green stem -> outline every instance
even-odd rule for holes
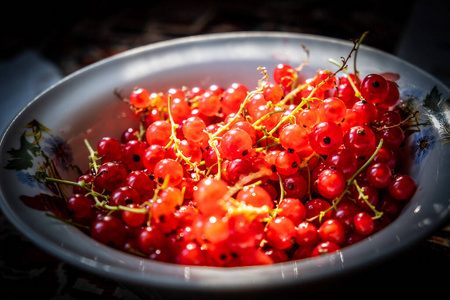
[[[367,31],[365,32],[364,32],[360,38],[360,39],[357,40],[355,52],[354,61],[354,74],[355,74],[358,85],[359,85],[359,72],[357,69],[357,56],[359,51],[358,51],[361,44],[364,39],[368,34],[369,32]]]
[[[84,141],[88,149],[90,154],[89,153],[89,158],[91,167],[93,167],[95,171],[95,174],[97,174],[98,170],[98,166],[96,161],[97,159],[97,155],[95,151],[93,149],[89,143],[87,139],[84,140]]]
[[[351,185],[354,179],[370,164],[378,153],[381,148],[383,144],[383,139],[380,139],[380,141],[376,149],[369,159],[354,173],[352,177],[347,180],[347,186]]]

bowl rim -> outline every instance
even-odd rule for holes
[[[134,284],[148,284],[168,288],[183,288],[189,290],[216,290],[221,289],[225,291],[229,289],[267,288],[275,286],[295,284],[305,284],[315,280],[319,275],[299,279],[294,277],[276,280],[269,282],[256,280],[247,282],[248,286],[235,286],[235,282],[225,283],[221,286],[188,280],[183,282],[182,280],[169,281],[162,277],[155,276],[147,277],[139,273],[124,273],[121,267],[109,266],[107,271],[94,264],[80,264],[79,258],[76,253],[71,253],[61,250],[59,246],[49,242],[48,238],[35,234],[34,230],[23,230],[23,228],[31,228],[13,212],[9,209],[8,205],[3,199],[3,191],[0,190],[0,208],[11,223],[36,244],[53,255],[82,269],[113,279]],[[25,106],[10,122],[5,128],[0,140],[0,146],[4,143],[7,133],[12,130],[15,122],[28,108],[31,104],[37,102],[45,94],[56,87],[101,65],[141,53],[172,46],[176,46],[188,43],[205,42],[212,40],[241,39],[250,37],[263,38],[297,38],[317,40],[346,45],[351,45],[351,41],[347,41],[340,39],[309,34],[284,32],[256,31],[252,32],[234,32],[205,34],[178,38],[141,46],[110,56],[80,69],[56,82],[38,95]],[[282,273],[284,268],[290,268],[300,262],[293,261],[267,266],[260,266],[229,268],[182,266],[157,262],[151,263],[161,264],[178,272],[195,272],[207,269],[212,275],[227,276],[232,276],[238,272],[248,272],[255,275],[261,272],[274,272]],[[345,268],[336,268],[325,274],[321,273],[319,278],[330,277],[342,272],[348,273],[384,259],[388,259],[423,239],[429,233],[423,233],[407,243],[400,244],[397,248],[379,257],[366,257],[357,264],[347,264]],[[449,88],[443,83],[432,75],[406,61],[386,52],[363,44],[361,50],[381,53],[391,59],[398,60],[414,69],[422,75],[430,78],[437,83],[449,93]],[[314,264],[323,261],[323,257],[305,259],[302,264]],[[448,220],[448,216],[433,226],[435,231]],[[332,258],[337,261],[341,258],[340,253],[328,254],[328,258]],[[340,251],[351,251],[352,245]]]

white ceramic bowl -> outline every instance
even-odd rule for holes
[[[289,33],[246,33],[218,34],[183,38],[137,48],[98,62],[71,75],[51,87],[26,106],[8,126],[2,138],[0,147],[1,209],[13,224],[32,241],[53,255],[80,268],[134,287],[144,294],[158,287],[174,291],[240,292],[278,288],[282,286],[304,287],[328,278],[340,276],[391,256],[428,237],[449,220],[450,210],[450,150],[449,135],[449,111],[430,110],[422,105],[428,94],[431,102],[439,106],[438,99],[450,99],[450,91],[446,86],[425,72],[393,56],[363,45],[358,54],[358,68],[362,76],[369,73],[392,72],[400,74],[399,84],[403,99],[407,98],[420,109],[422,120],[431,120],[431,124],[409,138],[404,148],[409,173],[419,184],[417,192],[397,220],[383,230],[357,244],[324,256],[268,266],[224,269],[173,265],[143,259],[123,253],[96,242],[73,227],[45,215],[45,211],[29,207],[37,202],[49,209],[55,204],[50,197],[41,197],[41,203],[34,196],[42,194],[51,195],[50,191],[32,180],[45,155],[63,177],[73,177],[72,171],[59,168],[58,159],[72,159],[73,164],[86,165],[87,152],[83,139],[96,140],[105,135],[118,135],[124,127],[136,121],[127,118],[129,108],[112,94],[117,89],[127,94],[136,86],[142,86],[151,90],[164,91],[171,87],[220,85],[227,86],[234,82],[242,82],[251,88],[255,87],[262,74],[256,68],[265,67],[270,71],[281,61],[297,66],[305,59],[302,43],[310,50],[309,64],[303,71],[311,75],[319,68],[337,69],[327,61],[347,56],[352,46],[351,42],[315,36]],[[71,151],[57,157],[50,147],[55,143],[62,146]],[[34,146],[38,146],[46,154],[32,160]],[[21,150],[23,160],[14,160],[11,149]],[[32,142],[43,134],[37,145]],[[434,87],[439,94],[432,94]]]

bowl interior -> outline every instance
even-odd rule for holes
[[[52,170],[64,178],[74,179],[75,169],[61,168],[58,162],[69,161],[75,166],[86,169],[88,152],[83,139],[95,144],[102,136],[118,137],[123,130],[138,123],[126,104],[120,101],[114,93],[128,94],[136,86],[163,93],[172,87],[207,87],[213,83],[225,87],[234,82],[240,82],[253,89],[262,77],[259,67],[265,67],[269,74],[280,61],[297,67],[306,57],[302,44],[309,49],[308,63],[302,73],[305,78],[312,76],[319,69],[337,70],[327,59],[339,60],[348,55],[353,44],[349,42],[307,35],[267,33],[241,33],[210,35],[180,39],[137,48],[94,64],[66,78],[39,96],[20,112],[7,129],[1,141],[1,208],[14,225],[37,244],[58,257],[100,275],[135,284],[193,289],[246,289],[275,286],[284,283],[302,284],[358,268],[395,253],[428,236],[448,219],[450,210],[448,182],[450,165],[449,152],[449,110],[443,104],[450,96],[449,89],[430,75],[395,57],[362,45],[357,58],[358,69],[361,74],[391,72],[400,74],[398,82],[404,100],[420,111],[420,118],[429,124],[409,137],[403,148],[404,168],[419,184],[417,192],[398,219],[382,231],[363,241],[334,254],[270,266],[226,269],[179,266],[145,260],[111,249],[92,240],[73,227],[45,215],[45,210],[57,210],[60,204],[49,189],[36,181],[38,167],[49,161],[53,162]],[[349,70],[353,69],[353,59],[349,59]],[[66,149],[65,154],[58,154],[57,149]],[[42,155],[34,156],[38,151],[42,150]],[[423,106],[424,101],[433,105]]]

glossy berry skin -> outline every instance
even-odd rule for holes
[[[367,126],[354,126],[345,134],[343,138],[343,142],[346,148],[350,150],[357,156],[365,156],[371,154],[375,150],[376,146],[376,137],[372,130]]]
[[[204,120],[199,117],[195,116],[192,116],[185,120],[184,125],[183,123],[182,131],[185,138],[189,141],[195,142],[199,142],[204,138],[204,134],[206,134],[202,131],[206,129],[206,125],[204,121]]]
[[[294,223],[288,218],[284,217],[277,217],[269,223],[266,233],[266,239],[268,243],[272,246],[277,249],[281,249],[281,250],[289,248],[293,245],[293,240],[296,234],[295,227]]]
[[[345,148],[340,148],[335,150],[328,155],[326,159],[326,164],[330,167],[332,167],[341,172],[345,179],[348,179],[352,177],[358,169],[358,164],[357,159],[353,151]]]
[[[344,176],[338,171],[334,169],[324,169],[319,175],[316,181],[315,185],[319,193],[324,197],[328,199],[333,199],[340,196],[344,191],[346,186],[346,182]]]
[[[382,107],[383,107],[387,108],[395,106],[398,102],[400,97],[400,93],[397,85],[395,82],[387,80],[388,86],[388,90],[386,95],[384,99],[378,103]]]
[[[360,100],[356,102],[355,102],[352,107],[352,111],[354,111],[358,117],[358,121],[359,123],[364,125],[368,125],[375,121],[377,117],[377,110],[375,104],[371,102]]]
[[[151,145],[144,150],[143,154],[142,161],[147,172],[152,173],[153,173],[156,164],[160,161],[166,158],[169,158],[169,154],[167,150],[163,146],[158,144],[153,144],[155,145]]]
[[[112,192],[110,197],[109,200],[109,204],[113,206],[119,206],[117,205],[125,206],[132,203],[140,203],[140,196],[138,192],[132,188],[128,186],[120,186]]]
[[[279,102],[282,98],[284,94],[284,92],[280,85],[277,84],[272,82],[268,82],[270,83],[265,84],[263,88],[263,95],[266,100],[271,102],[275,104]]]
[[[291,149],[295,151],[300,150],[307,145],[308,141],[308,134],[305,128],[296,124],[292,124],[285,127],[281,130],[279,138],[281,144],[286,150]]]
[[[240,106],[244,101],[247,96],[248,89],[243,85],[235,83],[236,84],[232,85],[227,89],[226,89],[222,95],[222,109],[225,114],[228,115],[232,113],[237,113],[240,108]]]
[[[211,117],[218,113],[221,107],[220,99],[221,95],[220,95],[213,93],[207,91],[202,95],[198,101],[198,108],[200,113],[206,116]]]
[[[317,231],[317,227],[313,224],[309,222],[305,221],[300,223],[299,224],[296,228],[296,232],[295,239],[296,243],[302,247],[310,246],[314,246],[318,242],[319,238]]]
[[[400,200],[406,200],[412,197],[412,196],[415,192],[416,188],[416,184],[413,178],[408,175],[401,175],[397,177],[389,184],[388,190],[389,188],[389,190],[390,195],[395,199]]]
[[[291,90],[295,75],[295,71],[293,67],[289,65],[285,64],[278,64],[276,68],[274,69],[273,76],[275,82],[283,87],[285,91],[289,91]]]
[[[340,128],[336,123],[332,122],[321,122],[314,126],[309,134],[309,138],[310,144],[314,151],[322,155],[326,155],[339,148],[343,141],[343,134]]]
[[[144,151],[146,150],[147,146],[145,143],[137,140],[131,140],[123,145],[122,147],[123,157],[122,161],[125,163],[130,170],[140,170],[145,168],[143,161]]]
[[[283,187],[286,193],[285,197],[290,198],[303,199],[303,197],[307,195],[308,191],[308,183],[306,178],[302,175],[297,172],[289,176],[284,176],[282,177],[282,181]]]
[[[135,227],[141,226],[147,218],[147,214],[138,212],[135,212],[127,210],[122,210],[121,213],[121,217],[122,219],[128,226]],[[136,203],[132,203],[127,205],[128,208],[133,209],[138,209],[140,208],[139,204]]]
[[[171,134],[172,132],[172,128],[170,123],[166,121],[156,121],[150,125],[149,126],[146,131],[146,140],[149,146],[150,145],[158,145],[165,146],[169,143]]]
[[[153,180],[149,176],[149,174],[142,170],[136,170],[130,172],[127,176],[125,182],[126,185],[134,189],[138,193],[140,197],[139,197],[141,202],[146,201],[152,197],[153,197],[154,193],[155,184]]]
[[[376,133],[377,140],[379,140],[383,139],[383,144],[385,147],[390,149],[394,151],[398,149],[404,140],[405,136],[403,131],[400,127],[396,126],[397,127],[392,127],[388,129],[384,129]]]
[[[140,134],[139,129],[131,127],[129,128],[127,128],[122,134],[120,140],[121,143],[124,144],[131,140],[138,140],[139,134]]]
[[[183,168],[180,163],[172,159],[168,158],[160,161],[156,164],[153,173],[156,181],[160,186],[165,182],[166,178],[168,186],[174,186],[178,185],[181,181],[183,177],[184,172]]]
[[[287,151],[281,151],[277,156],[275,161],[275,165],[278,173],[282,175],[288,176],[293,174],[297,172],[300,164],[300,159],[296,153],[294,153]]]
[[[72,215],[76,218],[82,218],[88,215],[91,211],[93,205],[93,201],[84,195],[82,194],[73,194],[67,201],[67,206]]]
[[[388,90],[388,84],[385,78],[378,74],[370,74],[365,77],[361,83],[360,91],[363,98],[370,102],[374,103],[378,103],[383,101],[387,94]]]
[[[120,143],[117,139],[110,137],[104,137],[98,142],[97,147],[97,152],[98,156],[102,159],[102,162],[106,162],[117,161],[121,160],[123,156],[122,149],[122,147]]]
[[[94,182],[94,186],[99,189],[104,189],[111,192],[117,188],[123,185],[127,176],[128,172],[124,164],[116,162],[108,162],[103,164],[99,167],[98,172],[95,178]]]
[[[312,220],[311,223],[318,227],[323,221],[329,219],[331,215],[331,211],[329,211],[323,215],[321,219],[319,217],[321,213],[327,211],[331,206],[331,204],[327,201],[323,199],[319,198],[313,198],[315,199],[308,200],[305,204],[306,218]]]
[[[392,179],[392,175],[390,167],[385,163],[376,163],[368,167],[366,174],[367,179],[370,184],[374,187],[379,189],[386,188],[390,183]]]
[[[372,233],[373,232],[375,227],[374,222],[371,216],[366,212],[361,212],[354,216],[354,217],[353,221],[356,232],[361,235],[366,236]]]
[[[325,99],[321,104],[320,108],[322,117],[322,120],[327,121],[338,123],[342,121],[345,117],[346,113],[346,107],[347,109],[345,102],[340,99],[336,97],[332,97]]]
[[[378,190],[369,184],[364,182],[359,182],[360,189],[363,194],[367,197],[367,200],[363,199],[358,191],[354,186],[350,189],[350,193],[349,197],[353,199],[358,207],[363,211],[370,212],[372,211],[372,209],[368,204],[368,203],[372,206],[376,207],[379,202],[379,194],[380,194]]]
[[[105,216],[101,216],[94,220],[91,226],[91,237],[100,242],[109,246],[114,247],[119,247],[123,243],[126,234],[125,227],[122,221],[118,218],[112,215],[107,215]]]
[[[345,228],[344,226],[339,220],[335,219],[330,219],[323,222],[318,229],[318,234],[321,240],[323,241],[327,241],[332,242],[338,245],[342,245],[345,241],[346,239]]]
[[[225,158],[227,158],[231,160],[245,157],[250,153],[252,146],[252,140],[248,133],[240,129],[231,129],[224,134],[221,141],[221,149]]]
[[[227,183],[221,179],[205,178],[200,181],[197,185],[197,189],[194,191],[193,196],[198,208],[203,214],[214,215],[223,215],[225,212],[220,202],[222,198],[226,193],[228,189]]]
[[[130,99],[130,104],[137,108],[141,109],[149,107],[151,104],[151,96],[149,92],[145,89],[141,88],[135,88],[130,94],[129,101]]]
[[[263,188],[259,186],[247,186],[240,190],[236,196],[236,200],[245,202],[248,205],[255,207],[260,207],[267,206],[271,210],[274,206],[273,200],[268,192]]]
[[[298,224],[304,220],[306,216],[306,212],[305,208],[303,204],[299,199],[293,198],[285,198],[278,206],[278,208],[282,210],[278,214],[278,216],[282,216],[286,217],[290,219],[295,223],[293,224]]]
[[[311,257],[314,257],[330,253],[340,250],[340,248],[337,244],[330,241],[324,241],[326,242],[322,242],[315,246],[311,253]]]

